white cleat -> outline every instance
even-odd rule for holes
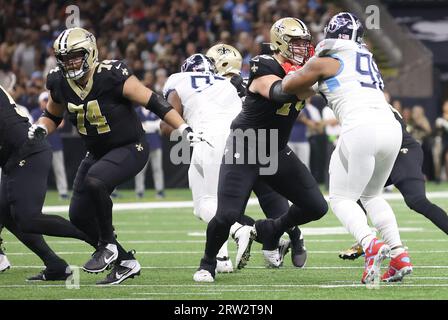
[[[6,255],[2,254],[0,254],[0,272],[1,272],[5,271],[11,267],[11,265]]]
[[[230,258],[226,257],[217,257],[217,261],[216,270],[217,273],[232,273],[233,271],[233,266],[231,261]]]
[[[265,261],[268,268],[279,268],[283,263],[283,259],[279,252],[279,250],[278,248],[274,250],[262,250]]]
[[[193,276],[193,280],[196,282],[207,282],[209,283],[214,282],[214,278],[210,272],[204,269],[199,269],[201,270],[196,271],[194,275]]]
[[[237,248],[237,252],[235,262],[237,269],[241,269],[245,267],[250,257],[250,251],[252,243],[256,236],[255,228],[251,226],[246,225],[239,228],[232,236],[236,242]]]
[[[289,251],[291,246],[291,241],[288,239],[286,239],[280,238],[278,248],[279,254],[281,258],[283,265],[284,258]]]

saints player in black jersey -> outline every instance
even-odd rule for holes
[[[425,185],[425,179],[422,172],[423,156],[423,152],[421,146],[406,129],[406,125],[398,111],[393,109],[395,117],[400,123],[402,127],[403,139],[401,148],[385,186],[394,185],[400,192],[403,196],[405,202],[409,208],[421,214],[435,224],[439,229],[448,234],[448,216],[444,210],[428,200],[426,196]],[[358,244],[354,244],[350,249],[341,252],[338,256],[342,259],[354,260],[364,254],[362,247]]]
[[[246,84],[241,76],[242,61],[242,57],[239,51],[232,46],[225,44],[216,44],[208,50],[206,54],[214,63],[218,74],[230,80],[237,90],[239,96],[244,100],[247,92]],[[267,183],[260,179],[258,179],[253,186],[253,190],[266,217],[274,219],[280,216],[289,209],[289,205],[288,200],[274,191]],[[294,266],[301,268],[305,266],[307,258],[307,253],[304,244],[303,236],[300,229],[297,226],[287,231],[290,239],[291,253],[291,259]],[[230,233],[237,243],[238,248],[241,246],[239,242],[241,237],[234,237],[238,230],[232,226]],[[285,241],[279,248],[281,260],[288,251],[284,249]],[[245,220],[243,222],[253,226],[255,221],[248,216],[244,216]]]
[[[89,261],[82,267],[85,271],[93,273],[102,272],[115,261],[114,267],[108,276],[97,284],[117,284],[128,278],[139,274],[141,267],[131,252],[126,252],[116,240],[112,224],[112,203],[110,195],[116,186],[135,176],[144,166],[148,157],[148,149],[142,126],[131,103],[145,106],[173,127],[179,130],[189,141],[201,141],[201,137],[193,132],[174,109],[163,99],[142,84],[122,61],[106,61],[98,62],[98,50],[94,35],[83,28],[71,28],[62,32],[55,41],[53,46],[58,66],[47,75],[47,88],[51,91],[47,108],[37,123],[30,128],[29,135],[30,139],[38,139],[54,131],[62,120],[63,113],[67,109],[69,119],[77,129],[87,148],[88,153],[80,165],[75,179],[69,213],[71,222],[97,242],[96,250]]]
[[[308,57],[311,45],[309,31],[303,22],[294,18],[284,18],[277,21],[271,28],[271,41],[274,51],[274,55],[255,56],[250,63],[250,75],[247,88],[247,93],[242,110],[232,123],[231,127],[235,132],[229,136],[226,147],[229,150],[239,150],[242,146],[234,146],[246,131],[255,131],[257,139],[255,143],[258,148],[266,147],[272,158],[277,157],[278,165],[277,171],[270,175],[260,175],[263,166],[257,153],[255,165],[246,159],[246,155],[254,149],[254,145],[244,145],[242,161],[235,163],[227,163],[225,154],[221,165],[218,190],[218,207],[216,215],[208,224],[205,253],[193,278],[196,282],[213,282],[215,276],[216,254],[228,236],[230,227],[243,213],[255,181],[260,178],[276,191],[293,203],[288,212],[275,220],[269,219],[256,222],[253,237],[258,236],[263,243],[265,259],[279,260],[277,247],[279,238],[285,231],[297,225],[301,225],[322,218],[328,210],[328,206],[313,177],[306,167],[287,145],[291,129],[300,111],[304,105],[304,101],[300,101],[297,96],[286,94],[281,90],[281,79],[287,74],[281,65],[287,61],[299,65],[304,64]],[[269,132],[277,133],[277,140],[262,139],[263,128]],[[242,155],[238,152],[233,152],[229,155],[238,160]],[[271,151],[278,142],[278,152]]]
[[[2,170],[0,190],[0,226],[3,225],[30,249],[42,259],[47,269],[28,280],[65,280],[71,273],[66,262],[56,255],[48,246],[44,240],[42,234],[52,236],[77,238],[89,242],[87,236],[68,221],[57,215],[41,214],[47,188],[47,180],[51,164],[52,150],[46,141],[29,141],[27,135],[31,125],[27,117],[20,115],[13,98],[0,85],[0,166]]]

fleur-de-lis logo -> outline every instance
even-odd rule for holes
[[[218,54],[223,55],[225,55],[231,52],[232,51],[224,46],[221,47],[217,49]]]

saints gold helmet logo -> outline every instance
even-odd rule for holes
[[[271,48],[274,52],[278,52],[285,58],[295,64],[302,65],[308,60],[312,51],[311,46],[311,34],[305,24],[300,19],[289,17],[288,17],[277,20],[273,25],[270,31]]]
[[[64,30],[56,39],[53,46],[58,66],[66,78],[74,80],[80,79],[82,77],[94,66],[98,59],[98,51],[95,38],[93,34],[82,28],[77,27]]]
[[[232,46],[225,44],[217,44],[209,49],[206,54],[207,57],[211,58],[214,63],[219,75],[226,76],[231,76],[235,74],[240,74],[242,65],[242,57],[238,50]]]

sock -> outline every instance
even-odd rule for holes
[[[390,206],[383,198],[379,197],[376,197],[368,199],[361,199],[367,212],[369,217],[373,224],[380,234],[385,243],[389,245],[391,249],[392,248],[402,246],[402,242],[401,241],[395,216]]]
[[[405,252],[405,250],[403,246],[399,246],[399,247],[392,248],[391,251],[391,258],[395,258],[404,252]]]
[[[227,240],[229,235],[229,231],[231,226],[220,222],[214,217],[209,223],[207,227],[207,233],[206,231],[207,237],[206,242],[204,259],[211,261],[215,261],[219,250],[222,246]]]

